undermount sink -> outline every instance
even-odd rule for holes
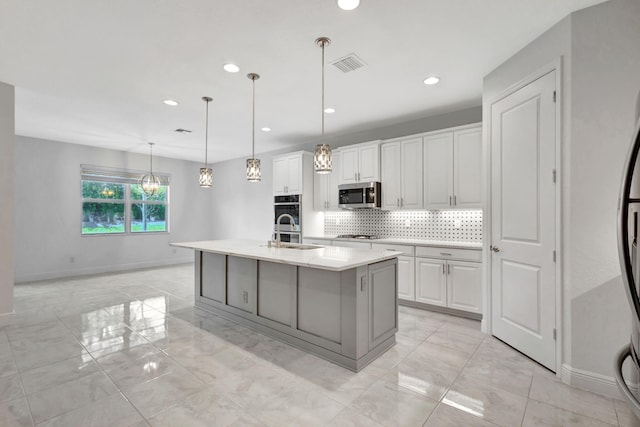
[[[324,246],[316,245],[309,245],[297,243],[281,242],[280,248],[293,249],[303,250],[324,248],[322,247]],[[271,247],[276,247],[276,243],[275,241],[271,241]]]

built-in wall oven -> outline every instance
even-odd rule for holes
[[[274,221],[273,238],[276,239],[277,223],[278,218],[283,214],[288,214],[295,220],[293,225],[288,217],[283,217],[280,222],[280,233],[281,241],[284,242],[301,243],[302,239],[301,238],[301,195],[283,195],[274,197]]]

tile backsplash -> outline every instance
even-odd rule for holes
[[[383,238],[393,238],[468,242],[482,242],[482,210],[411,211],[353,210],[355,211],[325,212],[324,221],[325,235],[354,234],[375,234]]]

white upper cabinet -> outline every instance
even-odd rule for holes
[[[380,144],[377,142],[371,143],[357,144],[341,148],[340,175],[340,184],[361,182],[380,181]]]
[[[482,135],[480,127],[467,130],[454,132],[454,182],[455,208],[477,208],[481,207],[481,172],[482,144]]]
[[[338,189],[340,173],[340,168],[341,152],[338,150],[332,150],[332,172],[327,174],[320,174],[314,173],[314,211],[339,210]]]
[[[481,208],[481,158],[482,140],[480,126],[472,128],[436,134],[424,137],[424,205],[426,209],[477,208]]]
[[[423,203],[423,143],[422,138],[415,138],[382,144],[381,149],[382,203],[382,209],[388,210],[403,209],[423,209]]]
[[[302,194],[303,190],[303,155],[306,153],[299,152],[297,153],[274,157],[273,162],[273,172],[274,176],[273,183],[273,195]]]

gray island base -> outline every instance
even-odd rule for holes
[[[395,344],[398,321],[397,286],[397,252],[335,247],[320,247],[313,249],[270,248],[253,241],[225,240],[171,244],[195,250],[195,306],[248,327],[269,336],[357,372]]]

